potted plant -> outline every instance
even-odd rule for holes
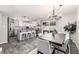
[[[64,27],[65,31],[69,32],[69,38],[71,41],[71,35],[75,33],[76,31],[76,22],[69,24]]]

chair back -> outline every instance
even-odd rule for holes
[[[42,39],[38,39],[38,44],[37,48],[38,46],[38,51],[39,51],[45,54],[49,54],[52,53],[51,50],[49,41]]]
[[[65,34],[61,33],[59,33],[55,35],[55,41],[61,44],[64,43],[65,39]]]

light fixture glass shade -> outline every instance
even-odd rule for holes
[[[60,13],[56,13],[60,11],[61,6],[60,4],[58,9],[54,7],[52,13],[51,11],[52,15],[51,13],[48,18],[50,19],[48,20],[59,20],[63,17],[59,14],[61,14],[61,11]],[[57,9],[57,10],[56,11],[56,9]]]

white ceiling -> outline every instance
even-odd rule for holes
[[[0,12],[5,14],[9,16],[26,16],[35,18],[39,18],[47,16],[52,10],[53,9],[53,5],[0,5]],[[79,7],[78,5],[73,5],[69,6],[62,6],[61,11],[61,13],[66,14],[72,13],[76,12],[78,7]]]

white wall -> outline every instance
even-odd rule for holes
[[[68,23],[72,23],[76,21],[77,20],[77,16],[76,12],[74,13],[62,15],[62,19],[57,22],[56,27],[58,32],[62,32],[69,33],[64,31],[64,26],[68,24]],[[76,32],[72,37],[73,42],[77,41],[76,40]]]
[[[57,21],[56,27],[57,25],[56,29],[57,27],[59,32],[64,32],[64,30],[63,30],[65,25],[69,24],[67,23],[72,23],[76,21],[77,17],[76,13],[72,13],[74,14],[69,14],[63,15],[61,20]]]
[[[0,14],[0,44],[5,43],[7,43],[7,16]]]
[[[76,45],[79,51],[79,8],[77,11],[77,27],[76,38],[77,38],[76,41]]]

